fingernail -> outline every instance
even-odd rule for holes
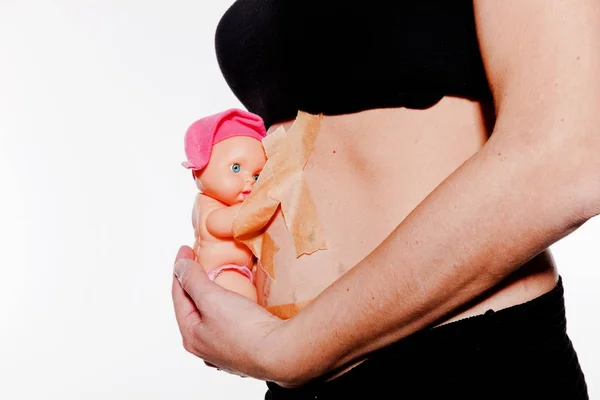
[[[174,273],[177,278],[181,284],[181,279],[189,263],[189,259],[180,259],[175,263],[174,268]]]

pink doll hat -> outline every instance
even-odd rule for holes
[[[221,141],[232,137],[241,136],[246,136],[254,138],[260,141],[266,136],[266,131],[263,120],[257,115],[252,113],[237,109],[230,109],[220,113],[203,118],[193,123],[186,132],[184,139],[184,143],[187,160],[181,164],[186,168],[194,171],[201,170],[207,165],[210,158],[213,146]]]

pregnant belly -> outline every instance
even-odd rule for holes
[[[278,210],[266,231],[279,248],[272,257],[273,268],[269,273],[258,267],[256,279],[260,304],[282,318],[290,317],[375,249],[431,191],[483,145],[489,136],[479,103],[458,99],[446,98],[429,110],[419,111],[400,109],[372,110],[344,116],[325,116],[312,153],[304,170],[303,176],[315,206],[316,213],[326,238],[326,249],[297,257],[291,233],[287,229],[284,215]],[[430,222],[433,230],[437,221],[432,219]]]
[[[365,176],[368,171],[357,171],[350,166],[353,162],[345,159],[343,148],[338,147],[334,156],[327,160],[323,153],[326,146],[322,145],[315,151],[314,158],[306,167],[304,177],[315,205],[316,215],[325,235],[326,249],[297,257],[294,243],[285,223],[285,217],[279,209],[267,231],[279,249],[273,256],[273,276],[268,276],[263,269],[259,271],[257,279],[261,303],[279,315],[290,316],[306,304],[375,249],[425,196],[435,186],[432,181],[428,188],[422,179],[418,184],[402,186],[398,181],[391,183],[393,179]],[[394,175],[394,170],[386,173]],[[397,190],[401,186],[405,190]]]

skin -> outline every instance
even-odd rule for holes
[[[173,302],[185,349],[224,371],[293,386],[346,368],[376,350],[427,326],[521,303],[548,291],[556,284],[557,272],[547,248],[600,212],[599,166],[600,132],[600,3],[594,0],[561,1],[534,0],[524,1],[474,2],[481,51],[496,104],[491,112],[495,120],[491,134],[484,121],[490,106],[448,97],[426,111],[399,109],[373,110],[325,119],[326,130],[318,136],[327,140],[317,143],[306,172],[320,168],[323,173],[306,179],[313,187],[345,195],[333,198],[343,208],[326,219],[325,225],[344,224],[351,244],[347,245],[332,233],[331,239],[341,247],[336,255],[355,265],[291,319],[282,321],[241,296],[237,296],[208,281],[185,247],[181,249],[174,267]],[[378,200],[391,197],[395,207],[389,207]],[[359,215],[351,214],[355,207],[362,209]],[[315,204],[325,207],[316,195]],[[325,255],[319,262],[332,262]]]
[[[196,240],[194,246],[195,259],[207,272],[226,264],[245,266],[252,270],[254,263],[253,255],[247,247],[233,240],[232,224],[240,205],[250,193],[266,160],[261,142],[253,138],[242,136],[237,136],[222,141],[214,145],[210,160],[204,169],[194,174],[199,191],[194,204],[192,219]],[[256,288],[247,277],[233,270],[225,270],[217,275],[214,282],[225,288],[248,298],[253,301],[257,300]]]

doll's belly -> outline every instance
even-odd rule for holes
[[[200,240],[195,247],[196,258],[199,263],[207,272],[215,268],[228,264],[236,264],[236,265],[252,267],[252,255],[250,251],[243,246],[232,241],[214,241]]]
[[[296,259],[294,246],[281,212],[277,213],[267,231],[279,247],[273,259],[275,280],[259,270],[256,277],[260,303],[272,309],[289,304],[305,304],[360,261],[379,245],[430,192],[482,146],[489,137],[480,104],[462,99],[446,98],[427,111],[399,109],[373,110],[342,116],[325,116],[312,154],[305,168],[304,176],[315,204],[318,217],[325,233],[328,248]],[[433,230],[437,221],[431,220]]]

